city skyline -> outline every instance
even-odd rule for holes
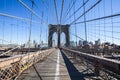
[[[9,17],[1,16],[0,17],[0,39],[0,43],[4,43],[5,44],[9,43],[20,44],[27,42],[29,39],[29,35],[30,21],[23,20]],[[101,42],[106,42],[106,41],[111,43],[120,44],[119,39],[119,25],[120,25],[119,21],[119,17],[115,17],[115,18],[106,19],[102,20],[98,20],[94,22],[88,22],[86,23],[87,29],[87,41],[92,42],[100,38],[101,40]],[[93,10],[88,13],[87,12],[86,19],[88,20],[104,16],[108,16],[112,14],[115,14],[120,12],[119,7],[119,0],[117,0],[113,2],[112,0],[107,1],[108,0],[104,0],[100,2],[100,4],[96,6]],[[30,19],[31,12],[28,10],[17,1],[19,0],[0,0],[0,14],[4,13],[5,14],[12,15],[24,18]],[[33,10],[47,22],[50,24],[58,24],[56,18],[55,13],[54,2],[49,0],[48,1],[44,0],[46,1],[40,0],[42,1],[36,0],[35,1],[34,0],[35,4],[33,7]],[[42,41],[42,40],[46,42],[48,41],[48,25],[47,25],[43,22],[41,22],[41,20],[33,14],[33,18],[31,40],[35,40],[38,42]],[[66,12],[69,7],[70,0],[65,0],[65,2],[63,3],[67,3],[69,4],[64,5],[63,16],[62,20],[62,24],[70,24],[73,20],[74,22],[74,17],[76,18],[75,19],[81,15],[83,11],[83,9],[82,9],[75,14],[75,16],[72,16],[69,20],[65,20],[69,18],[70,14],[71,16],[80,6],[78,5],[82,5],[83,2],[78,0],[76,0],[75,7],[75,11],[73,6],[68,16],[67,13]],[[75,41],[76,43],[76,36],[72,35],[71,32],[76,35],[85,40],[85,29],[84,24],[77,24],[79,22],[83,21],[83,17],[76,21],[76,23],[77,30],[75,30],[75,25],[71,25],[70,29],[70,33],[71,41]],[[57,2],[56,2],[58,6],[57,7],[58,15],[60,15],[62,1],[61,0],[57,0]],[[91,0],[88,5],[85,6],[87,11],[92,4],[93,3],[97,2],[98,0],[95,1]],[[21,0],[31,8],[31,1],[27,0]],[[66,35],[62,34],[62,41],[60,42],[65,42],[65,36]],[[56,40],[55,42],[57,42],[57,36],[55,32],[53,39]],[[79,42],[79,38],[77,36],[77,43]],[[112,1],[112,10],[111,7],[111,1]],[[106,11],[104,13],[104,9],[108,11]],[[67,15],[67,16],[65,19],[63,18]],[[60,20],[60,16],[58,17],[59,19],[57,20]],[[74,2],[73,0],[71,4]],[[36,21],[37,23],[33,22]],[[114,27],[113,29],[111,28]],[[43,11],[43,15],[42,13]],[[41,36],[41,40],[40,37]],[[112,33],[113,32],[115,33]],[[41,32],[41,35],[40,34]]]

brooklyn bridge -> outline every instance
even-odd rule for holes
[[[120,4],[120,0],[0,0],[0,80],[120,80]]]

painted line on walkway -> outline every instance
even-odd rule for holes
[[[60,57],[59,54],[60,56],[60,51],[58,49],[57,61],[56,67],[55,80],[59,80],[60,70],[60,64],[59,66],[60,61]]]

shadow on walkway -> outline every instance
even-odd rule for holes
[[[34,64],[33,63],[33,67],[40,80],[43,80],[36,68]]]
[[[84,72],[79,72],[73,64],[72,62],[71,64],[71,62],[63,52],[61,50],[61,53],[63,57],[65,63],[70,76],[71,80],[86,80],[84,78],[88,76],[94,76],[94,74],[93,73],[87,74],[82,73]]]

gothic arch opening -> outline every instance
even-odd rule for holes
[[[58,40],[57,39],[58,35],[57,37],[57,32],[54,32],[52,36],[53,36],[52,39],[52,47],[57,47],[57,42]]]
[[[60,36],[61,38],[60,42],[61,40],[61,46],[65,46],[66,44],[66,36],[64,32],[62,32]]]
[[[70,25],[53,25],[51,24],[47,27],[49,27],[49,31],[48,42],[48,46],[51,47],[52,47],[52,41],[53,33],[56,32],[57,32],[57,47],[61,47],[61,43],[60,45],[61,41],[61,36],[60,36],[63,31],[65,35],[66,44],[64,45],[68,47],[70,43],[69,29]]]

